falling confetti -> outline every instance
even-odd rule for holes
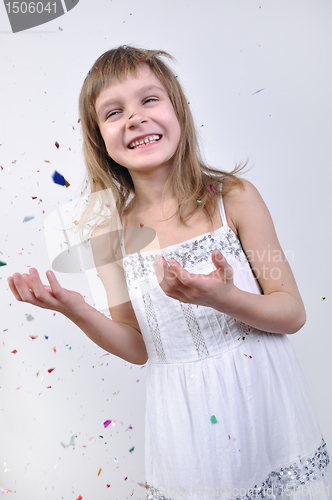
[[[211,192],[213,191],[212,186],[212,185],[211,183],[209,187]]]
[[[26,320],[29,321],[33,321],[34,319],[34,317],[30,314],[29,313],[26,317]]]
[[[30,338],[34,340],[38,338],[38,336],[34,336],[30,335]]]
[[[5,262],[1,261],[0,262],[0,267],[3,266],[7,265]]]
[[[210,421],[214,424],[218,423],[218,421],[215,415],[212,415],[210,420],[212,420]]]
[[[128,451],[131,453],[134,451],[135,447],[133,447]]]
[[[53,178],[54,183],[64,186],[69,187],[67,186],[71,186],[70,185],[62,175],[56,171],[55,170],[52,176],[52,180]]]
[[[102,470],[101,467],[98,472],[98,475],[99,477]]]
[[[75,438],[78,436],[72,436],[70,440],[70,443],[67,445],[65,445],[65,444],[61,442],[61,445],[66,448],[70,446],[75,446]]]
[[[324,296],[322,296],[322,298],[324,301],[326,297]]]
[[[57,142],[55,142],[55,145],[58,149],[59,147],[59,143]]]
[[[266,89],[263,89],[265,88],[261,89],[257,91],[250,95],[254,95]]]
[[[116,423],[116,421],[112,420],[106,420],[104,423],[104,428],[109,427],[107,426],[111,424],[114,427]]]
[[[24,220],[23,221],[23,222],[27,222],[35,218],[34,216],[25,216]]]
[[[53,372],[55,368],[50,368],[52,369],[48,369],[48,373],[52,373]]]
[[[11,352],[11,353],[16,354],[18,351],[16,349]]]

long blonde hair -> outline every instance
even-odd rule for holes
[[[131,195],[134,200],[135,190],[133,181],[127,168],[117,163],[109,157],[99,129],[95,103],[99,94],[113,83],[121,81],[129,75],[135,77],[143,64],[148,65],[167,91],[181,128],[181,137],[175,154],[171,160],[171,167],[163,191],[163,196],[170,184],[177,200],[177,210],[172,216],[177,215],[181,223],[185,225],[187,220],[198,210],[205,210],[213,229],[212,218],[218,205],[218,195],[225,194],[235,185],[242,186],[242,180],[235,175],[246,166],[247,162],[243,165],[237,165],[231,173],[211,168],[203,162],[200,153],[193,118],[186,98],[177,77],[169,67],[161,60],[161,55],[175,60],[168,52],[153,50],[146,50],[130,46],[120,46],[101,55],[94,63],[86,77],[81,90],[79,100],[79,113],[82,129],[84,153],[89,184],[92,195],[79,222],[79,229],[82,235],[95,208],[97,199],[102,200],[97,215],[103,214],[104,219],[116,219],[105,208],[110,206],[103,198],[103,193],[111,193],[114,199],[113,207],[118,215],[118,229],[123,215],[130,212],[128,200]],[[102,197],[97,197],[98,192]]]

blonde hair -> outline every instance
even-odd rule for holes
[[[218,195],[225,194],[236,185],[242,186],[242,181],[235,175],[245,167],[247,163],[235,167],[231,172],[227,172],[208,167],[201,159],[193,118],[186,98],[179,82],[171,69],[161,59],[161,55],[173,60],[175,59],[167,52],[154,50],[146,50],[130,46],[121,46],[106,52],[97,59],[86,77],[81,90],[79,100],[79,115],[82,128],[84,151],[88,180],[92,195],[100,194],[101,207],[97,215],[104,213],[104,219],[113,219],[113,229],[117,216],[105,212],[105,206],[109,205],[102,196],[110,192],[114,198],[114,208],[119,216],[117,223],[119,228],[123,216],[133,210],[135,190],[131,176],[127,168],[117,163],[109,157],[99,129],[95,105],[97,97],[114,82],[120,82],[128,76],[136,76],[143,64],[148,65],[167,91],[181,129],[181,137],[175,154],[171,160],[171,167],[163,191],[163,195],[171,184],[177,201],[178,209],[171,217],[177,215],[181,223],[185,225],[187,220],[198,210],[205,210],[213,229],[212,218],[218,205]],[[97,197],[92,196],[79,222],[81,236],[96,205]],[[133,198],[133,204],[127,204],[131,194]]]

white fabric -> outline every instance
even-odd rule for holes
[[[216,498],[255,498],[243,493],[273,477],[282,468],[306,457],[312,457],[323,442],[316,412],[305,379],[287,335],[266,333],[247,326],[211,308],[185,304],[166,296],[158,284],[152,266],[155,253],[147,252],[137,255],[127,255],[122,241],[125,273],[133,305],[149,355],[147,371],[146,442],[146,482],[160,491],[159,495],[148,498],[187,499],[194,500]],[[212,248],[223,248],[223,253],[234,270],[234,281],[239,288],[254,293],[260,293],[260,289],[241,248],[236,250],[237,239],[228,226],[221,198],[219,204],[223,227],[215,231],[212,242],[208,237],[209,233],[161,250],[166,259],[173,257],[190,272],[208,274],[214,269],[211,259]],[[332,480],[331,464],[323,470],[324,478],[320,480],[321,472],[315,463],[312,470],[318,479],[308,481],[315,486],[310,495],[298,488],[297,494],[270,496],[262,496],[258,498],[328,499],[329,495],[327,489]],[[326,490],[319,490],[320,483]]]

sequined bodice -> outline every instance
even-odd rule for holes
[[[143,252],[124,256],[124,271],[131,300],[146,344],[150,362],[162,363],[175,363],[192,361],[219,354],[237,345],[240,334],[249,338],[251,329],[245,325],[211,308],[184,303],[166,296],[158,283],[153,265],[157,252]],[[173,257],[185,269],[192,273],[201,274],[210,274],[215,268],[211,259],[211,254],[214,249],[220,250],[234,270],[234,283],[241,288],[254,293],[260,293],[258,285],[251,271],[250,267],[239,240],[233,231],[227,226],[223,226],[212,234],[208,233],[181,243],[160,250],[158,254],[163,255],[167,261]],[[169,335],[169,331],[178,331],[179,335],[175,338]],[[216,337],[215,330],[220,330],[220,334]]]

